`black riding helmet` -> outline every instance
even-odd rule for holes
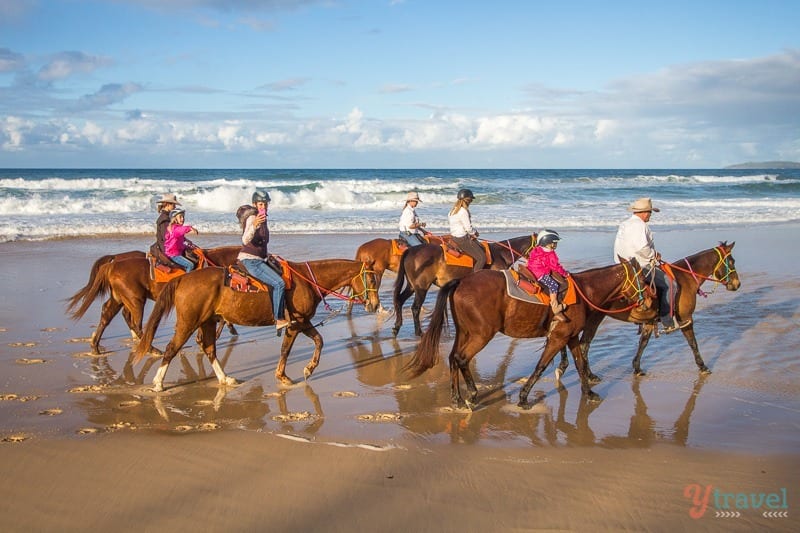
[[[252,196],[252,203],[255,204],[258,202],[262,202],[269,203],[271,199],[268,192],[264,191],[255,191]]]
[[[465,189],[460,189],[457,194],[457,199],[462,200],[466,199],[470,199],[474,200],[474,196],[471,190],[469,189],[463,188]]]

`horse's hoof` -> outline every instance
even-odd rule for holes
[[[590,374],[588,377],[588,382],[593,385],[599,384],[602,380],[600,377],[595,374]]]
[[[241,382],[235,378],[230,376],[226,376],[223,380],[220,381],[220,384],[224,386],[236,386],[241,384]]]
[[[155,384],[155,382],[153,386],[151,389],[152,392],[156,392],[156,393],[165,391],[162,384]]]
[[[163,356],[163,351],[160,350],[160,349],[153,347],[151,347],[149,351],[150,354],[154,356]]]
[[[304,380],[306,380],[306,381],[310,378],[313,373],[313,369],[309,369],[307,366],[304,370],[303,375],[304,373]]]
[[[645,371],[641,370],[638,370],[633,372],[636,377],[644,377],[648,374]]]
[[[587,401],[594,402],[600,402],[602,399],[600,395],[591,390],[590,390],[586,392],[586,397]]]
[[[521,401],[517,403],[517,406],[521,409],[526,410],[530,410],[532,407],[533,406],[526,401],[528,400],[524,401]]]
[[[704,366],[703,366],[701,367],[700,368],[700,373],[703,375],[707,375],[712,373],[712,372],[708,367]]]

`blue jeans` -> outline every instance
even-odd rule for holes
[[[273,313],[276,321],[285,319],[284,310],[285,283],[280,275],[267,265],[264,260],[252,259],[242,259],[241,262],[252,276],[272,287],[271,293],[272,297]]]
[[[659,314],[662,324],[666,326],[672,326],[673,322],[670,307],[670,284],[665,274],[661,269],[653,267],[648,272],[646,268],[644,274],[647,281],[652,282],[654,277],[654,283],[657,293],[659,308]]]
[[[400,232],[399,237],[407,242],[410,247],[418,246],[424,244],[425,244],[420,235],[414,233],[408,232]]]
[[[187,273],[193,270],[194,264],[190,260],[180,254],[179,256],[168,256],[171,260],[179,265],[184,268]]]

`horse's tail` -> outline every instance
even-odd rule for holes
[[[437,364],[439,360],[439,344],[442,330],[445,324],[447,303],[460,282],[460,279],[454,279],[443,286],[439,291],[434,309],[431,314],[428,328],[424,333],[413,356],[406,369],[412,379],[420,375]]]
[[[394,292],[393,290],[394,301],[397,302],[400,295],[404,288],[406,280],[406,275],[405,260],[408,253],[411,248],[407,248],[402,254],[400,259],[396,279],[394,285]]]
[[[97,298],[107,295],[110,291],[110,285],[108,279],[109,270],[113,264],[114,255],[108,255],[100,258],[95,262],[91,269],[89,281],[86,286],[81,289],[67,300],[67,311],[74,320],[82,318],[91,305]]]
[[[144,329],[139,344],[135,350],[133,364],[137,363],[150,349],[156,332],[163,317],[167,315],[174,308],[175,293],[177,288],[184,276],[181,276],[172,280],[166,284],[157,298],[150,316]]]

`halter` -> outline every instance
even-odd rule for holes
[[[634,268],[627,263],[623,262],[622,264],[625,275],[625,281],[620,292],[624,292],[629,285],[634,289],[634,295],[630,297],[622,295],[626,300],[636,300],[635,302],[624,308],[618,310],[610,309],[604,309],[599,307],[590,301],[580,288],[577,282],[574,283],[577,291],[582,298],[586,301],[589,306],[598,311],[605,313],[620,313],[644,306],[644,298],[643,294],[648,290],[649,286],[640,284],[640,280],[643,269],[641,268],[637,271],[629,272],[629,266],[632,270]]]
[[[716,290],[717,286],[709,293],[704,292],[700,287],[703,281],[707,280],[719,284],[727,284],[730,278],[736,271],[731,264],[730,259],[732,254],[724,249],[722,245],[713,248],[717,254],[719,259],[713,269],[710,276],[706,276],[696,273],[692,268],[687,258],[683,259],[687,266],[687,270],[681,267],[673,264],[670,265],[671,267],[684,272],[690,274],[698,285],[697,294],[701,296],[706,297],[711,294]],[[725,268],[725,276],[715,276],[718,270],[724,266]]]

